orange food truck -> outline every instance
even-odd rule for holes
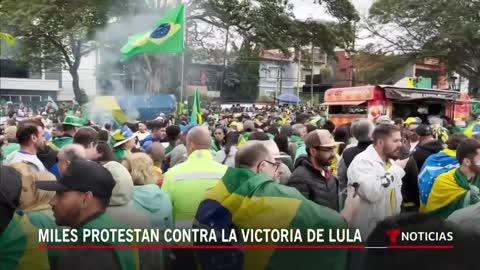
[[[351,122],[356,119],[361,118],[365,118],[374,119],[382,115],[387,115],[392,118],[399,117],[403,119],[412,116],[419,116],[420,113],[428,112],[429,115],[444,115],[451,118],[464,118],[469,114],[468,95],[462,95],[462,99],[460,99],[460,92],[455,91],[419,88],[402,87],[387,85],[368,85],[355,87],[337,88],[328,89],[325,93],[323,105],[328,106],[328,119],[334,122],[337,126]]]

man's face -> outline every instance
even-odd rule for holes
[[[32,206],[32,205],[35,201],[35,195],[34,190],[30,181],[22,181],[22,187],[20,199],[20,209],[24,209],[27,207]]]
[[[396,131],[390,134],[390,136],[385,138],[385,139],[380,140],[380,143],[383,144],[382,148],[384,153],[387,158],[392,159],[394,160],[399,158],[400,156],[402,143],[402,139],[400,131]]]
[[[52,133],[53,136],[56,137],[62,137],[64,134],[65,133],[61,130],[59,130],[55,128],[53,128]]]
[[[277,176],[277,171],[279,167],[280,163],[276,161],[273,155],[269,155],[266,159],[262,160],[257,166],[257,173],[264,173],[274,178]]]
[[[160,133],[160,137],[161,139],[165,139],[167,135],[166,132],[166,128],[161,128],[159,132]]]
[[[331,165],[332,162],[335,157],[335,147],[316,147],[318,148],[313,148],[309,151],[311,151],[311,157],[314,158],[317,164],[323,167],[327,167]]]
[[[39,150],[43,150],[45,146],[45,144],[44,131],[42,127],[37,127],[38,132],[37,133],[36,135],[32,135],[32,140],[34,144],[36,149]]]
[[[152,129],[152,133],[153,137],[158,139],[161,138],[161,134],[162,134],[161,128],[157,128],[153,130]]]
[[[145,124],[143,123],[139,123],[138,127],[139,131],[143,133],[144,132],[148,129],[147,128]]]
[[[469,169],[477,174],[480,174],[480,151],[478,148],[477,150],[477,154],[472,158],[468,158],[464,160],[465,165],[467,165]]]
[[[75,191],[71,191],[61,192],[57,191],[54,197],[50,201],[56,224],[60,226],[73,226],[79,217],[83,203],[84,199],[83,193]]]

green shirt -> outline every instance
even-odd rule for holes
[[[127,150],[119,148],[115,148],[117,149],[114,149],[113,154],[116,160],[117,159],[119,161],[123,160],[123,158],[127,156],[130,153]]]
[[[16,151],[19,151],[20,149],[20,145],[17,143],[8,143],[2,150],[2,158],[4,161],[6,157],[10,154]]]
[[[73,139],[74,138],[66,136],[68,137],[64,137],[53,139],[52,142],[58,149],[60,149],[67,145],[72,144],[73,144]]]

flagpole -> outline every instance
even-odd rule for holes
[[[184,86],[185,68],[185,53],[187,41],[187,33],[186,29],[187,25],[186,20],[186,8],[184,5],[183,20],[183,27],[182,32],[183,30],[184,41],[183,39],[184,44],[183,45],[184,49],[182,53],[181,70],[181,75],[180,94],[180,106],[184,105],[183,104],[183,98],[184,90],[185,84]]]
[[[184,84],[184,74],[185,58],[185,54],[183,51],[182,55],[181,68],[181,76],[180,93],[180,103],[183,104],[183,100]]]

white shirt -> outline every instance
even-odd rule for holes
[[[402,179],[405,174],[404,169],[390,162],[391,166],[387,169],[387,164],[381,159],[372,144],[366,150],[355,157],[347,170],[348,184],[359,183],[358,193],[361,198],[359,209],[355,216],[354,220],[352,221],[354,228],[360,229],[362,239],[367,239],[368,236],[378,223],[386,218],[400,213],[402,200],[403,200],[401,192],[402,183]]]
[[[142,133],[139,131],[137,131],[136,134],[139,140],[140,141],[144,140],[146,137],[150,135],[151,134],[147,131],[143,133]]]
[[[221,163],[225,160],[226,161],[222,164],[228,165],[226,166],[233,168],[235,167],[235,156],[237,152],[237,148],[234,146],[232,146],[226,160],[225,159],[225,150],[223,149],[219,151],[215,154],[214,160],[220,163]]]
[[[7,156],[4,162],[4,165],[10,165],[16,163],[25,162],[29,162],[33,164],[37,167],[39,171],[47,171],[42,162],[38,159],[37,155],[25,152],[20,150],[12,153]]]

